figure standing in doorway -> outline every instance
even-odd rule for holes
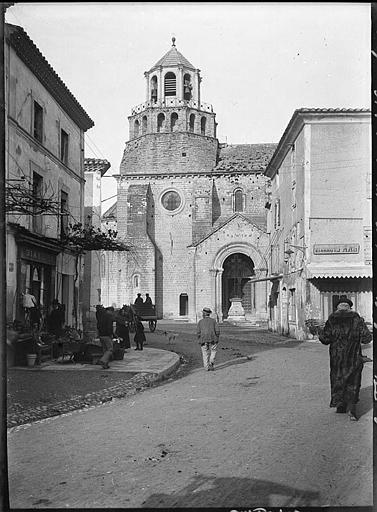
[[[198,322],[197,329],[198,342],[201,346],[204,368],[208,371],[214,371],[214,365],[220,334],[220,330],[218,324],[215,319],[211,318],[210,316],[212,312],[210,308],[205,307],[202,311],[203,318]]]
[[[346,298],[342,298],[338,301],[336,311],[331,314],[325,324],[324,328],[319,331],[319,339],[323,345],[329,345],[330,365],[330,373],[331,395],[330,407],[336,407],[336,413],[345,413],[349,410],[349,416],[352,421],[357,421],[356,405],[359,400],[359,395],[363,365],[361,347],[361,343],[365,344],[370,342],[372,338],[372,334],[369,330],[364,320],[356,312],[351,310],[353,305],[352,301]]]

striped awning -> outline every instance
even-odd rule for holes
[[[364,277],[371,278],[372,276],[372,266],[345,266],[341,267],[341,266],[332,267],[328,266],[324,267],[323,266],[307,265],[307,278],[366,278]]]

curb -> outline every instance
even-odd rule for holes
[[[83,411],[115,400],[129,397],[167,379],[181,364],[181,357],[176,353],[177,360],[171,365],[158,373],[139,372],[123,384],[120,384],[91,393],[85,395],[73,397],[64,401],[43,406],[38,406],[31,409],[24,410],[22,414],[13,413],[8,415],[7,422],[7,429],[8,433],[12,432],[16,429],[29,426],[33,423],[59,417],[77,411]]]

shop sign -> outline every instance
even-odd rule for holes
[[[23,246],[21,247],[20,258],[30,260],[37,262],[48,265],[55,266],[56,264],[56,256],[45,251],[33,247]]]
[[[360,249],[359,244],[314,244],[313,253],[317,255],[330,254],[358,254]]]

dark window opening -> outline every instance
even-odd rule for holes
[[[68,228],[68,195],[65,191],[61,191],[60,206],[60,236],[63,237],[67,234]]]
[[[32,190],[34,203],[32,221],[33,226],[33,230],[37,232],[41,232],[42,226],[42,217],[40,213],[39,214],[40,210],[39,206],[41,202],[42,198],[43,184],[43,178],[37,173],[33,171],[33,179]]]
[[[134,124],[134,137],[138,137],[139,133],[139,130],[140,124],[138,120],[136,120]]]
[[[207,118],[203,117],[201,119],[201,135],[205,135],[206,129],[206,119]]]
[[[66,164],[68,163],[68,152],[69,136],[62,128],[61,130],[61,139],[60,144],[61,142],[60,149],[60,158],[63,163]]]
[[[191,78],[190,74],[185,74],[184,77],[183,90],[183,94],[184,100],[188,101],[191,99],[192,95],[192,89]]]
[[[159,113],[157,119],[157,132],[163,131],[165,124],[165,115],[161,113]]]
[[[195,120],[195,115],[193,114],[191,114],[189,120],[189,130],[190,132],[194,132]]]
[[[43,142],[43,109],[35,100],[34,103],[34,119],[33,134],[34,138],[38,140],[39,142]]]
[[[169,72],[165,75],[164,82],[165,96],[176,96],[176,77],[174,73],[170,72]]]
[[[145,134],[147,131],[147,117],[145,116],[143,116],[142,121],[142,134]]]
[[[242,212],[243,210],[243,194],[242,190],[236,190],[234,194],[234,211],[237,212]]]
[[[177,130],[178,124],[178,115],[177,113],[173,113],[171,116],[171,130],[172,132]]]
[[[188,314],[188,297],[187,293],[183,293],[181,294],[180,295],[179,308],[179,312],[180,316],[187,316]]]
[[[151,99],[153,102],[157,102],[157,77],[155,76],[153,76],[151,80]]]

